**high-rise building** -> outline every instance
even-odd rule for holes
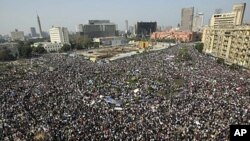
[[[75,32],[83,32],[83,24],[79,24],[77,27],[77,31]]]
[[[204,43],[204,47],[203,52],[210,54],[216,57],[218,57],[224,59],[226,63],[230,64],[234,63],[245,67],[250,68],[250,26],[235,26],[232,28],[216,28],[208,27],[204,29],[203,34],[202,42]]]
[[[63,27],[52,27],[49,31],[50,35],[50,39],[52,43],[58,43],[65,44],[69,44],[69,37],[68,33],[69,35],[67,28]]]
[[[43,38],[48,38],[49,37],[49,33],[44,31],[42,32]]]
[[[136,32],[137,36],[142,37],[150,36],[151,33],[156,32],[157,26],[157,22],[137,22],[136,28]]]
[[[125,20],[125,32],[127,33],[129,29],[127,28],[129,28],[128,25],[128,20]]]
[[[30,28],[31,32],[31,37],[37,37],[37,35],[35,27],[32,27]]]
[[[135,35],[135,27],[133,26],[129,26],[129,33],[133,35]]]
[[[161,32],[163,28],[161,27],[163,26],[157,26],[157,27],[156,31],[159,32]]]
[[[193,29],[191,29],[195,32],[201,31],[203,26],[204,17],[203,13],[196,13],[195,17],[194,15]]]
[[[245,3],[241,4],[234,5],[232,13],[228,13],[214,14],[212,18],[214,20],[212,21],[211,22],[211,26],[206,27],[203,32],[202,43],[203,41],[204,45],[203,52],[214,56],[220,58],[224,59],[226,63],[231,64],[237,64],[241,66],[243,66],[247,68],[250,68],[250,26],[248,25],[242,25],[242,21],[244,15]]]
[[[191,8],[182,8],[181,17],[181,25],[180,29],[184,31],[192,31],[193,23],[194,11],[194,7],[189,7]]]
[[[24,41],[25,39],[24,32],[22,31],[18,31],[16,28],[15,31],[11,32],[11,35],[12,41]]]
[[[235,13],[235,25],[241,25],[243,21],[245,11],[246,3],[242,3],[238,4],[235,4],[233,7],[233,13]]]
[[[39,28],[40,38],[44,37],[43,36],[41,25],[39,16],[37,14],[37,19]]]
[[[109,20],[89,20],[89,24],[84,25],[83,28],[83,34],[90,38],[104,37],[115,36],[116,34],[116,26],[113,22],[112,24]]]
[[[224,13],[216,14],[213,15],[210,22],[210,26],[211,26],[215,28],[221,28],[225,27],[230,28],[236,25],[241,25],[243,21],[245,9],[246,3],[241,3],[243,4],[237,4],[233,6],[233,11],[228,13]]]

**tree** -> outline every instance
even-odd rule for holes
[[[77,47],[75,42],[70,41],[71,49],[73,50],[77,48],[75,47]]]
[[[202,53],[204,44],[202,43],[197,43],[196,45],[195,43],[195,48],[201,53]]]
[[[98,42],[94,42],[93,45],[93,47],[98,48],[99,47],[99,43]]]
[[[64,44],[60,50],[62,52],[66,52],[70,50],[71,49],[70,45],[66,44]]]
[[[91,47],[92,43],[92,40],[86,36],[78,36],[76,40],[76,43],[77,45],[83,47],[81,48],[86,47],[84,48],[88,47]]]
[[[75,48],[78,50],[84,49],[83,48],[81,45],[77,44],[76,43]]]
[[[24,46],[24,41],[18,41],[18,46]]]
[[[219,58],[215,61],[219,64],[224,64],[224,59],[220,58]]]
[[[47,52],[44,47],[43,48],[40,44],[38,47],[33,48],[33,52],[40,54],[43,54]]]
[[[6,48],[2,49],[0,51],[0,61],[6,61],[15,60],[16,58],[11,54],[11,50]]]
[[[229,68],[232,70],[236,70],[240,68],[237,64],[233,63],[232,66],[231,64]]]
[[[29,45],[29,46],[35,43],[32,41],[27,41],[23,44],[28,45]]]
[[[26,45],[21,42],[20,41],[18,48],[19,53],[19,57],[23,58],[27,58],[31,57],[32,49],[29,45]]]
[[[0,39],[0,43],[8,42],[6,40],[2,39]]]

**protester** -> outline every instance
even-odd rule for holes
[[[201,54],[191,46],[187,46],[190,55],[192,60],[183,60],[179,62],[175,60],[182,45],[164,50],[141,54],[134,56],[113,61],[109,63],[93,63],[80,57],[74,57],[57,54],[48,54],[38,58],[33,59],[29,66],[23,66],[18,68],[14,68],[6,73],[0,84],[1,93],[0,98],[1,117],[0,124],[0,140],[73,140],[147,140],[151,139],[158,140],[228,140],[229,136],[229,125],[236,124],[250,124],[250,74],[242,70],[232,70],[228,66],[217,63],[212,57]]]

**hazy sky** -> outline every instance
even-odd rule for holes
[[[123,30],[125,29],[125,20],[128,20],[129,25],[134,25],[138,21],[157,21],[157,24],[161,26],[175,26],[180,22],[181,12],[181,8],[194,6],[196,11],[197,10],[204,13],[205,20],[204,23],[207,24],[209,19],[216,8],[221,8],[225,12],[230,12],[234,3],[247,2],[244,21],[250,22],[250,0],[0,0],[0,34],[10,34],[10,32],[17,28],[18,30],[23,31],[27,34],[30,33],[30,27],[36,27],[36,31],[38,32],[38,26],[36,16],[36,10],[40,17],[42,28],[44,31],[48,31],[51,26],[62,26],[66,27],[71,31],[75,31],[77,24],[86,24],[91,19],[107,19],[118,25],[118,29]]]

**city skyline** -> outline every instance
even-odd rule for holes
[[[181,1],[177,2],[172,0],[164,1],[166,0],[158,0],[156,1],[148,0],[140,1],[134,1],[130,0],[122,1],[108,0],[110,1],[90,0],[80,1],[72,0],[74,1],[56,0],[50,1],[46,0],[40,1],[41,0],[34,1],[28,0],[24,1],[10,0],[2,0],[0,7],[0,20],[1,18],[0,34],[8,34],[16,29],[23,31],[27,35],[30,31],[30,26],[39,29],[36,18],[36,10],[40,18],[43,30],[47,32],[53,26],[62,26],[66,27],[71,31],[75,32],[78,24],[87,24],[89,20],[97,19],[104,20],[102,19],[109,20],[118,25],[118,30],[125,30],[125,20],[128,20],[128,25],[130,26],[136,24],[136,22],[144,21],[145,22],[156,21],[158,26],[171,26],[176,27],[181,21],[181,9],[193,6],[195,10],[204,13],[204,24],[207,25],[209,20],[214,12],[215,8],[222,8],[222,12],[230,12],[234,4],[245,2],[246,4],[246,10],[244,18],[244,22],[250,22],[250,14],[249,12],[250,6],[247,0],[236,0],[218,1],[214,0],[210,1],[194,1],[196,0]]]

